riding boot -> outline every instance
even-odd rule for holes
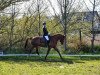
[[[49,46],[47,45],[47,41],[45,39],[45,47]]]
[[[47,41],[47,47],[49,47],[49,41]]]
[[[49,47],[49,41],[45,41],[45,47]]]

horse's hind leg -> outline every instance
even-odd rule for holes
[[[36,48],[36,52],[39,56],[38,48],[37,46]]]
[[[29,50],[28,55],[29,57],[30,55],[32,51],[33,50]]]
[[[54,49],[57,51],[61,59],[62,61],[63,59],[58,49],[58,48],[55,47]]]

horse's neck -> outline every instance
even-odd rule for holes
[[[56,36],[54,36],[55,40],[57,41],[61,40]]]

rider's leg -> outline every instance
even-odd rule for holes
[[[49,46],[49,37],[48,36],[44,36],[45,38],[45,46]]]

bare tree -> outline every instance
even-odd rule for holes
[[[67,36],[68,30],[68,28],[70,24],[70,22],[72,18],[72,17],[77,10],[81,10],[80,9],[76,7],[79,5],[79,1],[75,0],[56,0],[58,5],[58,10],[61,12],[59,13],[58,14],[55,8],[50,0],[48,0],[52,8],[55,15],[59,20],[59,21],[61,24],[63,28],[63,32],[66,38],[65,37],[65,42],[64,47],[66,51],[68,48],[68,44],[67,40],[68,34]],[[60,17],[57,17],[57,15],[60,15]]]
[[[92,34],[91,47],[91,52],[94,52],[94,43],[96,34],[94,28],[95,23],[96,23],[95,19],[96,13],[94,12],[98,10],[95,9],[100,5],[100,0],[89,0],[89,1],[92,6],[92,10],[89,8],[85,1],[86,0],[83,0],[85,4],[85,6],[86,6],[88,10],[86,11],[92,11],[92,19],[91,26],[92,24],[91,29]],[[98,17],[99,17],[99,16],[98,15]]]
[[[36,3],[37,1],[37,5],[36,6],[38,7],[36,7],[38,19],[38,33],[39,37],[41,34],[41,28],[40,30],[41,26],[41,20],[42,22],[41,18],[42,20],[42,15],[44,11],[49,7],[45,5],[45,1],[43,0],[37,0]]]
[[[24,1],[30,1],[28,0],[0,0],[0,11],[5,9],[5,8],[10,6],[12,3]]]
[[[11,4],[13,0],[7,0],[9,1],[5,0],[0,0],[0,11],[5,9],[7,7],[11,5],[9,4]]]
[[[61,21],[64,28],[64,34],[66,38],[65,39],[65,50],[69,49],[68,48],[67,43],[68,45],[67,40],[68,35],[67,37],[68,29],[68,25],[71,19],[71,18],[73,15],[75,11],[75,10],[74,6],[75,7],[74,3],[75,5],[75,0],[56,0],[58,1],[59,9],[60,7],[61,17]]]
[[[44,21],[43,14],[44,16],[45,12],[48,8],[49,7],[45,5],[45,1],[43,0],[33,0],[28,7],[28,10],[26,12],[28,17],[29,15],[31,19],[32,16],[33,18],[31,20],[32,24],[31,22],[31,25],[34,25],[34,26],[36,25],[36,28],[36,30],[39,36],[41,35],[41,22]],[[34,24],[35,23],[33,22],[38,22],[36,23]],[[26,7],[26,9],[27,9],[27,8]],[[33,21],[33,19],[34,19],[34,20]]]
[[[95,0],[94,0],[93,5],[93,11],[92,24],[92,36],[91,45],[91,49],[93,53],[94,51],[94,42],[95,38],[94,27],[94,22],[95,12],[94,14],[95,10]]]
[[[93,7],[93,11],[92,9],[93,14],[91,15],[93,15],[92,18],[92,34],[91,47],[91,51],[94,52],[94,44],[95,36],[96,34],[94,29],[95,21],[95,9],[98,5],[98,2],[100,5],[100,1],[98,0],[94,0],[93,2],[90,0],[89,0]]]

